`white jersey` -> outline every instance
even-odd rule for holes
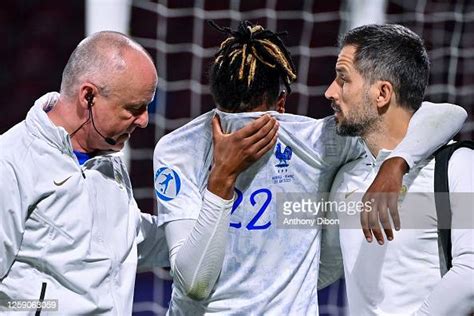
[[[280,123],[279,135],[276,148],[240,175],[236,184],[237,195],[228,229],[229,237],[221,273],[209,298],[202,301],[190,300],[174,286],[170,310],[170,314],[188,314],[221,313],[251,315],[271,314],[318,315],[317,287],[321,231],[318,227],[293,229],[279,227],[277,198],[283,192],[304,192],[310,193],[328,192],[337,169],[344,163],[360,156],[363,150],[354,138],[339,137],[335,132],[335,123],[332,117],[320,120],[295,115],[272,113]],[[202,196],[207,184],[212,157],[211,120],[216,111],[211,111],[197,118],[188,124],[162,138],[155,149],[155,189],[158,200],[158,221],[160,225],[176,220],[197,218],[202,206]],[[247,113],[231,114],[218,111],[224,131],[235,131],[262,113]]]
[[[350,315],[412,315],[419,309],[441,279],[438,243],[438,224],[433,195],[434,159],[423,162],[413,167],[403,180],[402,191],[399,202],[399,211],[402,229],[394,232],[394,240],[385,242],[382,246],[375,241],[369,244],[365,239],[360,228],[359,213],[339,212],[340,230],[340,241],[343,258],[346,287]],[[351,202],[360,202],[361,198],[375,177],[383,161],[391,152],[386,150],[381,150],[375,159],[367,148],[366,156],[350,163],[341,168],[333,183],[330,199],[347,205]],[[464,254],[468,253],[472,257],[472,234],[465,230],[461,232],[462,247],[460,241],[456,241]],[[466,257],[468,266],[473,264]],[[453,235],[457,238],[458,231]]]
[[[360,155],[364,150],[356,139],[336,136],[334,117],[319,120],[293,115],[272,113],[280,122],[279,139],[273,151],[269,152],[239,177],[236,184],[237,197],[230,218],[228,236],[224,236],[219,219],[229,220],[229,215],[219,216],[217,209],[227,209],[223,203],[217,203],[214,211],[210,211],[208,197],[205,193],[212,160],[211,119],[215,112],[219,114],[225,131],[235,131],[262,113],[246,113],[232,114],[211,111],[161,139],[154,152],[155,190],[158,200],[158,218],[160,226],[165,224],[172,258],[179,258],[172,269],[176,281],[170,306],[170,314],[209,313],[250,314],[318,314],[317,295],[318,273],[320,285],[328,284],[339,272],[338,261],[318,260],[327,256],[337,260],[337,253],[324,246],[333,243],[334,238],[326,238],[328,230],[323,233],[314,225],[315,215],[300,210],[302,200],[288,194],[292,192],[303,194],[301,198],[326,200],[335,171],[341,164]],[[464,109],[447,104],[427,105],[421,106],[410,121],[406,137],[391,155],[403,157],[410,167],[447,140],[459,129],[466,116]],[[218,261],[223,270],[202,268],[203,257],[212,265]],[[293,201],[293,215],[284,214],[287,200]],[[190,250],[194,244],[202,249],[201,257]],[[215,231],[199,226],[213,222]],[[191,300],[197,288],[201,301]],[[187,262],[197,268],[187,268]],[[183,235],[180,231],[190,232]],[[437,124],[425,124],[433,121]],[[211,237],[217,231],[216,238]]]

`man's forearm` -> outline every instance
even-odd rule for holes
[[[230,214],[233,202],[232,200],[223,200],[207,191],[204,196],[202,209],[197,220],[187,220],[171,222],[165,225],[165,230],[170,250],[170,259],[173,277],[176,284],[184,294],[194,299],[201,300],[207,298],[212,290],[221,270],[222,264],[224,258]]]
[[[456,105],[445,103],[436,104],[428,102],[423,102],[422,106],[415,112],[410,121],[406,136],[388,157],[401,157],[405,159],[410,168],[415,164],[428,157],[438,148],[449,141],[461,128],[467,116],[466,110]]]

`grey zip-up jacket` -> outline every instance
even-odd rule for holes
[[[55,126],[45,113],[53,107],[59,97],[59,93],[50,93],[37,100],[24,121],[19,123],[0,137],[0,311],[20,315],[13,310],[12,301],[30,299],[57,300],[59,315],[82,314],[96,314],[131,315],[133,294],[137,265],[167,266],[168,254],[162,229],[157,227],[155,217],[140,212],[134,199],[128,174],[119,153],[109,153],[96,156],[80,166],[73,152],[69,136],[64,128]],[[27,313],[35,313],[31,308]]]

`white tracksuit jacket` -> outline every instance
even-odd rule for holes
[[[166,265],[168,254],[161,229],[157,228],[155,217],[140,212],[134,199],[128,174],[119,154],[107,154],[96,156],[80,166],[73,152],[69,136],[63,128],[55,126],[49,119],[46,113],[57,101],[59,94],[49,93],[36,101],[26,118],[0,137],[0,313],[6,313],[10,300],[39,299],[42,286],[46,282],[45,299],[58,299],[58,315],[85,314],[96,314],[131,315],[133,294],[137,264],[152,265]]]

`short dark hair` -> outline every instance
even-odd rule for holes
[[[270,106],[274,106],[280,91],[280,83],[284,84],[290,94],[290,85],[296,78],[296,71],[289,52],[280,37],[284,33],[275,33],[258,25],[254,25],[247,21],[241,21],[237,30],[232,30],[228,27],[222,28],[210,20],[209,25],[230,36],[221,43],[210,69],[210,86],[212,95],[219,108],[231,112],[248,112],[264,103]]]
[[[356,69],[360,72],[364,79],[372,83],[378,80],[385,80],[391,82],[400,105],[410,110],[415,111],[420,107],[428,82],[430,67],[429,58],[422,40],[418,35],[404,26],[393,24],[378,25],[372,24],[355,28],[346,33],[339,41],[339,47],[353,45],[356,49],[354,62]]]

